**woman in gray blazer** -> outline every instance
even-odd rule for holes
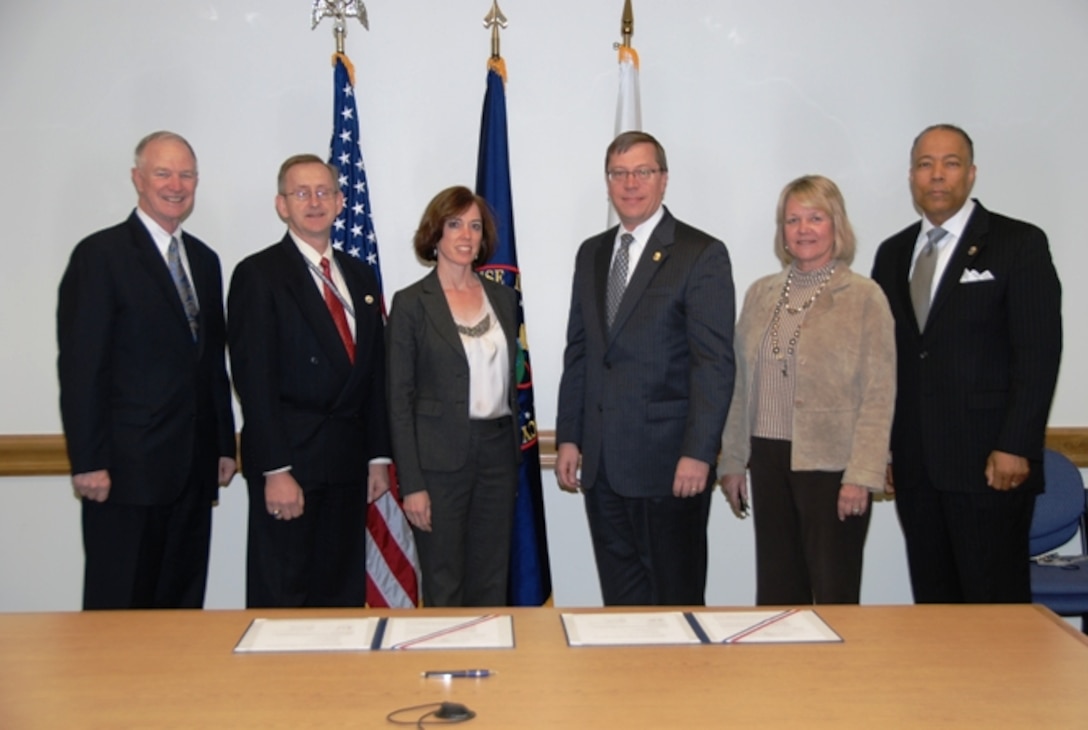
[[[394,295],[387,331],[389,409],[393,449],[406,514],[414,532],[421,565],[424,603],[429,606],[486,606],[506,603],[508,565],[520,450],[516,418],[517,304],[515,292],[476,273],[474,266],[487,260],[498,236],[486,202],[463,186],[444,189],[427,206],[413,241],[417,258],[435,268],[426,277]]]

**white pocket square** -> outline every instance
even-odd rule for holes
[[[960,279],[960,283],[972,283],[988,281],[993,281],[995,278],[991,271],[987,270],[980,272],[973,269],[965,269]]]

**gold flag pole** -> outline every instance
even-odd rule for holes
[[[625,0],[624,8],[621,19],[621,26],[622,44],[618,43],[613,44],[615,49],[631,47],[631,41],[634,31],[634,20],[631,0]]]
[[[501,56],[500,39],[500,29],[506,29],[508,22],[498,5],[497,0],[493,0],[492,7],[483,20],[484,27],[491,30],[491,54],[488,64],[489,69],[494,69],[502,76],[504,83],[506,80],[506,73],[505,64]]]
[[[347,31],[346,18],[353,17],[357,18],[364,28],[369,30],[367,12],[364,3],[360,0],[313,0],[311,30],[316,29],[321,20],[328,17],[333,19],[333,31],[336,41],[336,54],[344,55],[344,41]]]

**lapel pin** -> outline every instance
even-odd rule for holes
[[[365,296],[365,300],[366,304],[370,305],[374,303],[374,298],[372,295],[368,294]]]
[[[659,251],[655,251],[652,257],[653,262],[658,262],[660,261],[662,257],[662,253]]]
[[[969,256],[975,256],[978,252],[978,247],[974,245],[972,245],[968,250],[968,252],[967,252]]]

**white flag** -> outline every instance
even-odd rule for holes
[[[619,86],[615,122],[615,136],[627,131],[641,131],[641,109],[639,83],[639,58],[634,48],[627,46],[619,46]],[[609,203],[608,216],[608,227],[618,225],[618,217],[613,207]]]
[[[639,81],[639,61],[637,52],[632,47],[620,46],[619,51],[619,90],[615,123],[615,132],[616,136],[626,131],[641,131],[641,111]]]

